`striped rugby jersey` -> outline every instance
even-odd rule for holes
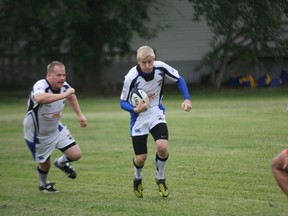
[[[68,83],[64,81],[64,85],[57,92],[53,91],[50,85],[46,79],[41,79],[35,83],[32,89],[27,103],[28,108],[25,118],[31,118],[26,122],[31,125],[25,125],[25,127],[30,127],[34,131],[36,136],[48,136],[53,133],[58,129],[63,110],[65,105],[66,99],[59,100],[48,104],[39,104],[34,100],[34,96],[36,93],[43,92],[53,94],[62,93],[66,91],[70,87]]]
[[[158,106],[162,104],[163,94],[163,90],[165,78],[167,78],[173,82],[177,82],[180,77],[178,71],[172,67],[165,63],[161,61],[154,61],[153,67],[153,71],[149,73],[143,73],[138,65],[130,69],[130,70],[125,77],[124,83],[121,94],[120,99],[124,101],[129,101],[129,95],[133,88],[138,88],[142,89],[146,92],[149,97],[150,103],[150,108],[153,107]]]

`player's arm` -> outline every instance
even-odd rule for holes
[[[74,111],[75,112],[80,123],[81,127],[86,127],[87,125],[87,120],[86,118],[81,111],[79,103],[76,95],[74,93],[71,97],[67,98],[67,101]]]
[[[147,110],[149,106],[149,101],[146,101],[145,104],[143,99],[141,99],[139,103],[136,107],[133,107],[129,102],[124,100],[120,100],[120,104],[121,108],[127,111],[136,113],[138,114]]]
[[[120,107],[124,110],[128,111],[129,112],[134,112],[134,108],[129,102],[124,100],[120,100]]]
[[[188,88],[186,83],[184,79],[180,76],[177,82],[178,87],[180,91],[184,98],[184,100],[182,104],[182,109],[185,111],[189,112],[191,110],[192,106],[191,100]]]
[[[69,88],[63,93],[57,94],[53,94],[42,92],[37,93],[34,95],[34,99],[37,103],[42,104],[47,104],[63,99],[67,98],[74,94],[75,90],[74,88]]]

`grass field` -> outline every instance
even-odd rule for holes
[[[43,194],[38,191],[38,182],[35,169],[36,165],[23,139],[22,122],[26,108],[26,97],[0,97],[0,136],[1,140],[0,163],[0,215],[43,216],[60,215],[64,216],[85,215],[132,215],[173,216],[177,215],[232,216],[254,215],[268,216],[287,215],[287,199],[277,186],[271,172],[271,159],[287,146],[287,114],[284,107],[288,101],[287,88],[272,88],[268,89],[243,89],[213,92],[203,90],[194,92],[192,88],[193,109],[189,114],[180,110],[181,99],[180,95],[165,95],[166,116],[170,134],[170,158],[165,172],[170,193],[169,198],[160,198],[155,181],[155,167],[154,162],[155,146],[149,137],[149,155],[144,170],[144,199],[137,199],[132,192],[133,169],[132,164],[133,153],[129,135],[129,114],[119,108],[119,97],[105,98],[79,97],[82,110],[89,120],[89,125],[86,129],[80,128],[73,111],[67,106],[62,119],[82,148],[83,158],[73,165],[78,172],[77,179],[71,180],[53,166],[50,172],[50,181],[58,183],[54,186],[61,192],[57,194]],[[55,150],[51,159],[60,156],[59,151]]]

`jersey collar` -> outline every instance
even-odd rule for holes
[[[150,73],[146,73],[142,71],[139,64],[138,64],[136,68],[140,76],[144,79],[146,80],[144,81],[149,81],[154,79],[155,69],[155,67],[153,67],[153,69]]]
[[[49,86],[49,87],[53,94],[60,94],[61,89],[60,89],[56,91],[52,89],[52,87],[47,79],[45,79],[47,83]]]

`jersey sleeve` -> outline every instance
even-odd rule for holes
[[[63,86],[65,90],[65,91],[69,88],[71,88],[71,86],[65,81],[63,85]]]
[[[128,101],[129,99],[129,95],[132,88],[132,85],[133,81],[137,76],[137,72],[136,67],[133,67],[127,74],[124,79],[124,81],[121,93],[120,100],[123,100]]]
[[[191,100],[191,99],[187,85],[185,81],[182,77],[179,77],[178,81],[177,82],[178,87],[180,91],[184,98],[184,99]]]
[[[133,84],[135,81],[137,77],[138,71],[137,73],[136,66],[132,68],[131,68],[129,72],[126,74],[123,85],[120,98],[120,106],[122,109],[132,113],[134,113],[134,107],[130,104],[129,100],[129,96],[131,91],[133,88]]]
[[[173,82],[177,82],[180,76],[178,70],[165,63],[161,61],[155,61],[154,64],[155,67],[158,68],[163,69],[161,70],[165,73],[165,77],[169,79],[169,80]]]
[[[155,64],[157,67],[162,68],[165,74],[165,77],[169,79],[170,81],[175,82],[176,82],[179,89],[185,100],[186,99],[191,100],[188,88],[185,80],[179,74],[178,70],[177,70],[169,65],[161,61],[156,61]]]
[[[124,100],[120,100],[120,107],[124,110],[131,112],[134,112],[134,108],[129,102]]]
[[[44,93],[45,91],[45,87],[46,89],[47,85],[45,80],[40,80],[34,84],[33,89],[33,96],[38,93]]]

